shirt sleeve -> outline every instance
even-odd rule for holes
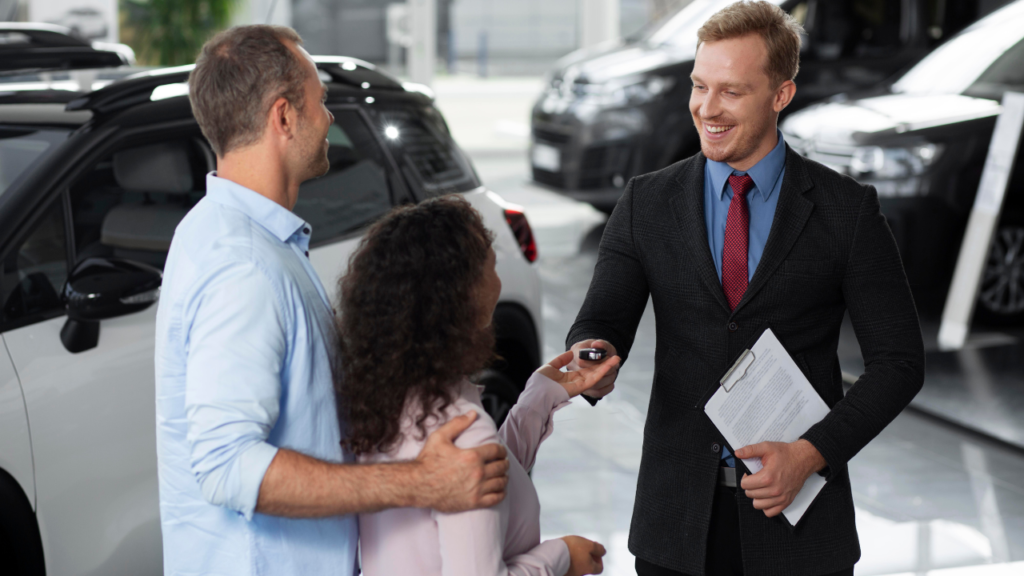
[[[281,299],[276,295],[268,278],[253,263],[232,263],[209,276],[189,294],[182,314],[187,358],[185,404],[190,465],[205,499],[212,504],[240,512],[249,520],[253,516],[263,476],[278,450],[266,441],[278,417],[281,392],[281,373],[287,352],[286,323]]]
[[[504,441],[509,452],[514,455],[526,470],[531,470],[534,464],[539,446],[553,431],[553,416],[554,412],[569,404],[570,398],[564,388],[556,382],[538,373],[534,373],[528,381],[526,388],[502,425],[499,435]]]
[[[490,508],[450,514],[432,511],[432,515],[437,522],[442,566],[442,576],[564,576],[570,566],[569,552],[565,542],[559,539],[549,540],[541,543],[526,553],[504,559],[504,533],[501,516],[501,504]],[[469,448],[499,441],[493,421],[488,418],[479,418],[457,438],[455,444],[460,448]],[[507,509],[509,514],[525,513],[513,502],[508,502]]]

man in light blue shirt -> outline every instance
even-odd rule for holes
[[[218,158],[218,172],[207,177],[207,195],[178,226],[168,257],[157,321],[156,359],[158,460],[165,574],[177,574],[355,574],[358,532],[354,514],[404,505],[454,511],[493,506],[503,498],[508,466],[503,448],[495,444],[468,451],[457,450],[451,442],[474,418],[457,418],[429,438],[417,461],[390,465],[354,465],[343,451],[333,389],[335,337],[334,311],[308,258],[311,227],[292,212],[301,182],[328,171],[326,135],[334,117],[325,108],[326,90],[295,32],[282,27],[250,26],[230,29],[205,45],[189,82],[193,111]]]

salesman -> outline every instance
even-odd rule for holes
[[[880,210],[876,191],[789,150],[777,128],[778,115],[795,97],[801,27],[778,7],[763,1],[734,3],[711,17],[699,31],[690,106],[702,152],[660,171],[631,179],[606,226],[592,283],[566,344],[575,350],[596,345],[626,360],[649,295],[653,298],[657,327],[655,370],[629,542],[639,576],[686,575],[810,576],[851,574],[860,555],[847,462],[903,410],[923,384],[923,347],[916,311],[895,242]],[[751,345],[770,327],[830,408],[830,413],[794,443],[761,443],[731,451],[703,411],[703,401],[739,354]],[[837,352],[840,326],[848,311],[861,346],[866,371],[844,398]],[[828,482],[795,529],[778,514],[790,504],[809,476],[821,473]],[[765,468],[736,482],[735,458],[760,457]],[[612,391],[614,374],[591,393],[597,398]]]

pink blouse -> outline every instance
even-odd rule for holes
[[[539,445],[553,430],[552,413],[569,403],[568,394],[559,384],[540,374],[534,374],[499,431],[482,406],[478,388],[467,379],[462,383],[456,401],[446,410],[443,420],[434,419],[427,422],[427,434],[455,416],[475,409],[479,418],[454,441],[459,448],[468,448],[498,441],[507,447],[510,466],[506,499],[492,508],[451,514],[416,508],[389,509],[376,513],[359,515],[362,566],[365,576],[564,576],[571,565],[567,547],[561,539],[540,542],[539,499],[527,472],[533,466]],[[402,422],[403,438],[391,452],[363,455],[361,462],[384,462],[415,459],[424,443],[414,426],[416,412],[408,404]]]

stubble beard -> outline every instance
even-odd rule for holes
[[[744,134],[739,134],[739,138],[727,143],[717,145],[707,142],[705,137],[701,119],[696,117],[696,125],[700,136],[702,153],[710,160],[725,163],[737,163],[747,158],[755,152],[771,130],[772,126],[770,110],[759,116],[760,121],[756,123],[746,123],[746,127],[751,129]],[[738,128],[736,123],[734,130]]]
[[[329,145],[326,139],[326,134],[320,134],[316,139],[310,138],[304,146],[302,157],[306,159],[306,167],[304,181],[321,177],[327,174],[330,169],[330,163],[328,157],[328,153]],[[312,131],[312,126],[306,126],[303,131],[307,130]]]

